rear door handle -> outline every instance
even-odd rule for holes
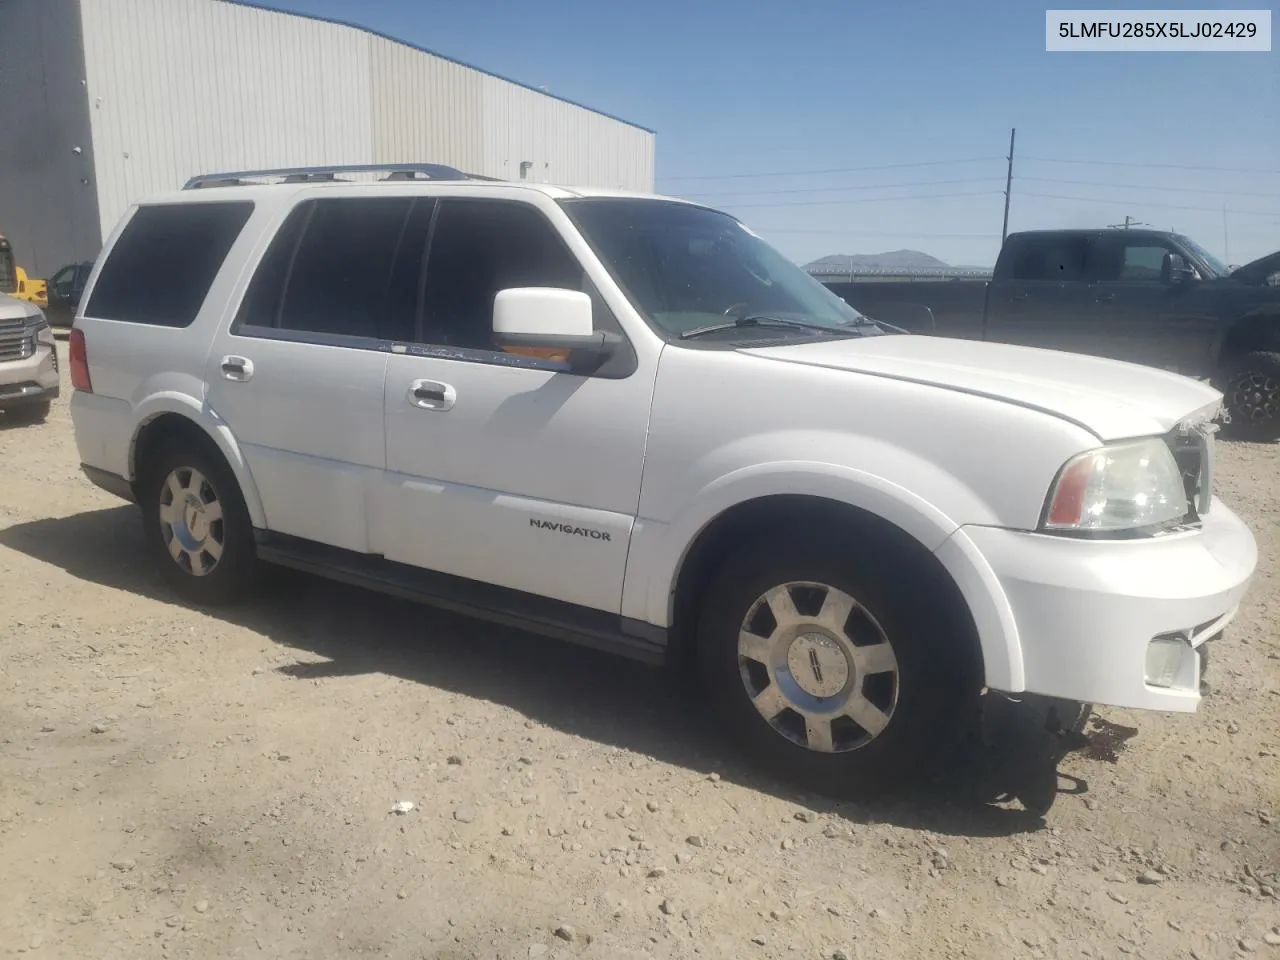
[[[1025,301],[1031,298],[1028,292],[1012,293],[1009,298],[1012,301]]]
[[[225,379],[240,382],[247,381],[253,376],[254,368],[252,361],[244,357],[230,355],[222,357],[221,368]]]
[[[441,412],[451,410],[456,400],[456,390],[450,385],[431,380],[424,380],[420,379],[412,382],[409,388],[407,398],[410,403],[419,408]]]
[[[1115,293],[1104,293],[1106,294],[1101,294],[1096,298],[1098,302],[1102,303],[1115,301]]]

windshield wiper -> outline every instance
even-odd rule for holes
[[[756,326],[775,326],[802,329],[828,335],[849,336],[849,330],[812,322],[782,318],[761,314],[753,314],[738,318],[732,321],[703,326],[684,331],[679,335],[680,339],[691,339],[718,332]]]

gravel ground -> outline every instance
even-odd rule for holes
[[[644,667],[301,576],[286,576],[262,601],[211,616],[176,604],[143,559],[136,510],[98,491],[80,476],[65,398],[43,426],[0,423],[0,948],[69,958],[286,957],[488,958],[777,957],[843,958],[1280,957],[1280,643],[1277,639],[1280,447],[1220,444],[1220,493],[1255,529],[1261,568],[1240,616],[1214,651],[1211,698],[1191,717],[1100,709],[1087,747],[1064,758],[1057,804],[1040,820],[1011,802],[990,802],[1024,758],[1012,749],[966,760],[955,775],[905,798],[864,805],[835,804],[759,777],[721,742],[689,688]]]

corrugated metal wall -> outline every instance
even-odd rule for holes
[[[372,162],[372,127],[368,36],[358,31],[308,19],[208,0],[80,0],[103,235],[108,234],[131,203],[152,194],[173,190],[196,173],[292,165]]]
[[[281,166],[406,161],[438,161],[485,175],[519,179],[521,162],[530,163],[529,180],[653,190],[653,133],[357,28],[216,0],[80,0],[102,232],[105,237],[133,201],[174,188],[196,173]]]
[[[532,181],[652,191],[654,176],[653,134],[492,76],[482,76],[483,104],[484,174],[509,179],[520,179],[520,163],[531,162],[526,178]]]
[[[483,112],[482,73],[444,59],[427,55],[407,46],[374,36],[371,43],[374,162],[421,161],[444,163],[467,171],[485,173],[482,126],[478,121]]]
[[[85,77],[76,0],[0,0],[0,232],[11,240],[17,262],[34,276],[46,278],[63,265],[96,256],[100,243],[92,170],[92,147],[83,83]]]

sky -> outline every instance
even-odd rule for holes
[[[919,249],[956,265],[991,265],[1000,247],[1010,129],[1017,128],[1009,229],[1105,226],[1132,219],[1188,235],[1232,265],[1280,249],[1280,44],[1269,53],[1046,53],[1045,6],[1025,0],[915,0],[790,0],[650,0],[646,3],[572,0],[517,4],[492,0],[269,0],[274,7],[353,22],[656,130],[656,190],[699,200],[740,217],[787,255],[802,263],[827,254]],[[1233,9],[1246,4],[1164,2],[1165,9]]]

